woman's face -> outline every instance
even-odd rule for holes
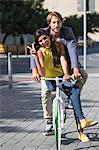
[[[50,37],[44,34],[45,35],[41,35],[38,39],[38,41],[40,45],[41,46],[45,48],[50,48],[51,44],[51,42]]]

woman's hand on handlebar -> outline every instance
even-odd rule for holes
[[[63,76],[63,80],[69,80],[70,79],[70,75],[67,74]]]

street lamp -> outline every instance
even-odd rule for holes
[[[87,51],[86,38],[86,23],[87,25],[86,21],[87,23],[86,14],[86,0],[84,0],[84,12],[83,10],[84,14],[83,12],[84,18],[83,24],[84,22],[83,26],[84,24],[84,34],[83,32],[84,40],[84,68],[86,71],[86,67],[87,61],[86,63],[87,57],[86,59],[87,55],[87,53],[86,55]]]
[[[83,30],[84,44],[84,50],[83,48],[84,56],[84,67],[85,71],[87,67],[86,68],[87,64],[87,61],[86,63],[87,57],[86,59],[87,53],[87,42],[86,44],[87,37],[86,39],[87,33],[87,28],[86,30],[87,24],[87,17],[86,16],[87,12],[90,13],[95,11],[95,0],[78,0],[78,6],[77,4],[78,10],[79,13],[80,11],[83,15]]]

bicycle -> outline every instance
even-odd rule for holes
[[[66,111],[64,102],[62,98],[61,99],[60,91],[62,91],[67,95],[67,99],[69,99],[71,94],[71,90],[73,86],[73,85],[69,87],[61,88],[59,85],[61,80],[62,82],[63,80],[63,78],[55,77],[57,78],[43,78],[41,79],[52,81],[56,81],[56,95],[54,99],[53,100],[53,127],[55,135],[56,145],[56,149],[59,150],[61,149],[61,132],[65,122],[66,118]],[[78,132],[82,131],[84,129],[78,128],[78,123],[80,123],[77,117],[76,116],[75,112],[74,110],[75,121],[76,119],[77,128]],[[73,80],[74,84],[73,82],[74,85],[76,81],[74,83],[74,81],[71,76],[69,83],[70,81],[70,84]]]

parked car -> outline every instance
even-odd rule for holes
[[[86,40],[87,47],[93,47],[94,46],[96,42],[88,37],[87,38],[87,42]],[[84,41],[82,36],[79,36],[78,39],[78,45],[79,47],[84,45]]]

